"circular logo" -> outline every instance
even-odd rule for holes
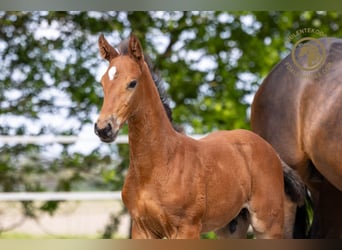
[[[322,42],[315,38],[309,37],[304,37],[295,43],[291,53],[292,60],[295,65],[302,70],[307,71],[311,71],[317,69],[322,66],[325,61],[326,57],[326,53],[325,48]]]

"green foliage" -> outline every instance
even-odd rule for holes
[[[76,135],[86,125],[92,124],[102,103],[102,91],[97,73],[101,65],[106,65],[98,55],[97,36],[103,32],[113,45],[126,38],[133,32],[139,37],[146,52],[151,58],[165,83],[172,101],[174,121],[185,127],[186,131],[196,133],[206,133],[219,129],[249,128],[249,119],[248,110],[252,97],[262,80],[276,63],[290,52],[291,44],[286,37],[300,28],[309,27],[317,28],[328,36],[342,36],[342,24],[341,15],[335,12],[179,12],[0,12],[0,135],[41,135],[45,134]],[[17,191],[41,191],[50,190],[63,191],[78,190],[86,188],[108,190],[116,190],[121,189],[128,162],[128,145],[114,146],[101,145],[87,155],[72,152],[69,145],[59,145],[63,149],[56,156],[47,156],[48,148],[54,145],[3,145],[0,141],[0,190],[4,192]],[[38,208],[52,214],[58,207],[58,203],[48,203],[36,208],[28,202],[22,204],[26,215],[34,217]],[[61,126],[57,119],[70,120],[71,126]],[[103,147],[112,154],[103,154]],[[106,232],[106,238],[111,233]]]
[[[210,233],[203,234],[201,235],[201,239],[217,239],[217,237],[215,233],[213,232],[208,232]]]

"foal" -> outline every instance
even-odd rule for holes
[[[259,136],[247,130],[219,131],[212,133],[200,140],[195,140],[174,130],[167,116],[154,83],[148,66],[145,61],[141,44],[134,34],[130,36],[127,47],[118,52],[100,35],[99,40],[100,55],[109,62],[109,67],[101,80],[104,93],[104,100],[99,117],[95,126],[95,133],[106,143],[113,142],[124,123],[128,121],[130,156],[130,164],[122,192],[122,199],[132,218],[132,235],[133,239],[142,238],[199,238],[201,233],[224,228],[243,209],[247,209],[250,217],[250,222],[257,238],[282,238],[284,222],[284,185],[283,174],[280,160],[273,148]]]

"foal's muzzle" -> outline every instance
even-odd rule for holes
[[[114,131],[111,124],[109,122],[104,128],[100,128],[96,125],[98,124],[96,122],[94,126],[94,131],[97,136],[101,139],[101,141],[108,143],[112,142],[116,139],[118,132],[118,130],[114,132]]]

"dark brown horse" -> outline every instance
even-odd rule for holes
[[[257,238],[282,238],[284,234],[284,210],[285,205],[284,178],[280,160],[274,149],[263,139],[250,131],[242,130],[214,132],[200,140],[195,140],[175,130],[170,123],[162,103],[148,65],[145,60],[140,43],[133,34],[126,45],[117,50],[108,43],[102,34],[99,38],[100,55],[109,62],[109,66],[101,81],[104,93],[104,100],[99,117],[95,126],[95,132],[101,140],[108,143],[114,141],[121,127],[127,121],[129,132],[130,164],[122,192],[123,202],[128,209],[132,218],[132,238],[197,238],[204,232],[223,229],[241,210],[246,209]]]
[[[305,58],[301,58],[298,48],[294,57],[288,56],[275,67],[263,82],[255,96],[252,106],[252,115],[251,120],[252,130],[260,135],[274,147],[284,161],[298,172],[310,190],[314,209],[314,218],[310,237],[321,238],[342,238],[342,218],[341,214],[342,208],[342,39],[326,38],[309,42],[309,45],[314,45],[322,48],[321,55],[325,60],[323,64],[314,70],[309,72],[296,67],[295,63],[303,65],[303,69],[311,67]],[[300,61],[294,62],[293,58]]]

